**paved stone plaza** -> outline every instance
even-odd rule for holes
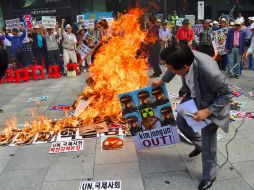
[[[85,144],[84,151],[68,153],[54,154],[49,154],[48,150],[51,144],[22,146],[18,147],[0,147],[0,190],[78,190],[80,182],[84,180],[115,180],[120,179],[122,182],[122,190],[193,190],[197,189],[201,174],[201,156],[191,159],[187,157],[189,153],[194,148],[186,143],[181,143],[176,145],[137,152],[134,144],[131,138],[125,138],[126,142],[126,146],[125,150],[119,151],[101,151],[100,143],[100,139],[85,140]],[[34,96],[49,96],[49,100],[41,103],[40,107],[37,110],[39,114],[43,114],[48,118],[59,118],[64,116],[63,112],[55,111],[50,111],[49,107],[59,104],[72,104],[85,85],[85,74],[75,78],[65,78],[35,81],[19,84],[5,84],[0,86],[0,108],[4,110],[4,113],[0,113],[0,126],[3,126],[5,120],[11,116],[15,116],[21,124],[34,118],[29,111],[35,106],[31,103],[27,103],[28,98]],[[230,156],[229,161],[223,168],[218,170],[218,177],[211,190],[247,190],[254,189],[254,120],[246,120],[235,139],[229,146],[229,152]],[[226,157],[225,145],[234,134],[234,130],[241,122],[232,122],[230,129],[230,133],[226,134],[219,130],[218,134],[223,135],[218,144],[218,161],[220,165],[225,161]],[[254,71],[244,71],[244,75],[239,80],[230,80],[230,83],[239,85],[245,92],[254,91],[253,80]],[[254,105],[254,99],[247,95],[237,98],[238,101],[248,102],[243,108],[243,111],[253,111]],[[177,77],[171,84],[167,84],[170,92],[177,93],[181,83],[180,77]]]

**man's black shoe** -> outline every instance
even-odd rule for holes
[[[190,158],[197,156],[202,152],[198,149],[196,147],[189,155]]]
[[[65,72],[62,73],[63,76],[67,76],[67,73]]]
[[[209,188],[213,185],[213,182],[217,179],[215,178],[212,180],[202,180],[199,185],[198,188],[198,190],[205,190]]]
[[[3,113],[3,109],[0,109],[0,113]]]

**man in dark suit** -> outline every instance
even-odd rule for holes
[[[195,51],[191,51],[190,48],[182,44],[177,45],[171,45],[161,53],[162,60],[166,63],[167,71],[161,81],[154,82],[153,85],[161,85],[162,82],[170,82],[176,74],[182,76],[183,85],[181,89],[182,94],[185,94],[184,102],[193,98],[199,111],[195,115],[194,119],[197,121],[201,121],[208,118],[213,122],[201,130],[202,136],[197,133],[194,133],[191,127],[187,123],[183,117],[178,114],[176,120],[177,125],[183,134],[187,136],[195,146],[195,149],[189,155],[190,158],[199,155],[202,151],[202,157],[203,173],[202,180],[198,188],[200,190],[207,189],[211,187],[216,177],[217,155],[217,130],[219,126],[226,132],[228,132],[229,126],[229,106],[230,92],[226,81],[226,77],[222,74],[213,58],[205,54]]]

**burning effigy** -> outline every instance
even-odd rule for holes
[[[148,83],[148,65],[147,60],[140,56],[137,56],[137,52],[141,47],[142,42],[146,39],[146,32],[141,29],[140,19],[143,14],[143,11],[139,9],[132,9],[126,14],[121,16],[116,20],[112,22],[110,38],[106,39],[96,55],[93,64],[89,69],[90,75],[86,81],[88,86],[84,88],[81,94],[71,107],[74,111],[78,107],[81,101],[85,102],[87,104],[79,112],[72,116],[67,116],[63,118],[55,120],[49,120],[42,116],[30,122],[26,122],[23,128],[19,129],[17,127],[18,122],[14,119],[7,120],[5,124],[5,129],[0,135],[0,145],[3,145],[13,143],[17,145],[22,145],[31,143],[33,140],[45,142],[51,142],[53,137],[61,130],[65,128],[72,128],[88,126],[90,127],[87,131],[91,132],[99,128],[93,129],[88,125],[91,124],[98,124],[106,121],[109,123],[121,123],[122,119],[122,112],[120,103],[118,99],[118,95],[127,92],[139,89],[145,87]]]

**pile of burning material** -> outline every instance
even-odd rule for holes
[[[113,21],[111,31],[112,35],[109,40],[102,45],[96,55],[94,62],[89,71],[90,71],[91,76],[87,81],[88,87],[84,88],[84,89],[76,102],[71,106],[72,110],[77,108],[81,100],[85,101],[89,101],[84,109],[78,112],[76,115],[63,118],[56,121],[48,120],[43,117],[40,117],[33,121],[25,124],[23,129],[17,129],[17,123],[8,120],[4,131],[0,136],[0,144],[9,144],[13,142],[16,144],[24,144],[31,143],[35,138],[39,141],[43,141],[47,142],[51,141],[53,136],[61,130],[68,127],[83,127],[89,124],[94,124],[106,121],[109,123],[121,123],[122,114],[119,100],[117,95],[126,92],[132,91],[146,86],[148,82],[148,67],[147,60],[141,57],[136,57],[137,53],[146,37],[146,33],[140,29],[140,18],[144,12],[138,9],[134,9],[129,11],[127,15],[122,15],[118,20]],[[111,133],[114,129],[110,128],[107,133]],[[95,129],[96,132],[101,129]],[[91,132],[95,132],[91,128]]]

